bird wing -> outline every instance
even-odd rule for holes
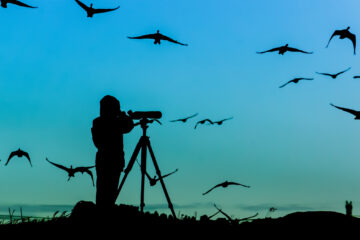
[[[337,106],[331,103],[330,104],[330,105],[344,111],[352,114],[356,116],[357,115],[359,114],[359,111],[357,111],[350,109]]]
[[[349,33],[347,37],[349,39],[352,41],[354,50],[354,56],[356,54],[355,49],[356,51],[356,38],[355,34]]]
[[[279,87],[279,88],[283,88],[284,87],[290,83],[294,81],[292,80],[291,80],[286,83],[280,86]]]
[[[79,0],[75,0],[78,4],[78,5],[84,9],[86,11],[88,11],[90,8],[80,1]]]
[[[31,160],[29,154],[27,152],[23,152],[24,155],[28,160],[31,166],[32,166]]]
[[[70,168],[66,168],[66,167],[56,163],[52,162],[50,160],[49,161],[47,157],[46,160],[47,161],[53,165],[57,167],[66,171],[70,170],[68,169]]]
[[[189,119],[194,117],[198,115],[198,113],[197,113],[195,114],[194,114],[190,116],[185,118],[185,119]]]
[[[197,127],[199,123],[200,125],[200,120],[199,122],[197,122],[194,128],[195,130]]]
[[[118,6],[118,7],[110,9],[93,9],[94,14],[98,13],[102,13],[116,10],[121,6]]]
[[[276,47],[278,48],[275,48],[268,50],[260,52],[256,52],[259,54],[263,54],[264,53],[277,51],[281,48],[280,47]]]
[[[223,184],[217,184],[217,185],[208,190],[207,192],[203,193],[203,195],[206,195],[207,194],[214,189],[221,186]]]
[[[248,188],[250,188],[250,186],[244,185],[239,183],[233,182],[228,182],[229,185],[237,185],[242,186]]]
[[[314,78],[301,78],[298,80],[314,80]]]
[[[202,120],[206,122],[206,121],[210,123],[210,124],[214,124],[214,122],[209,119],[204,119],[206,120]]]
[[[38,8],[36,7],[31,6],[19,1],[15,0],[11,0],[7,2],[10,3],[20,6],[31,8]]]
[[[327,48],[331,40],[334,36],[339,35],[341,34],[340,30],[338,30],[334,31],[334,32],[330,38],[326,47]]]
[[[178,119],[169,121],[170,122],[176,122],[184,120],[182,119]]]
[[[229,117],[231,118],[227,118],[219,121],[217,122],[222,122],[233,119],[233,117]]]
[[[347,71],[351,69],[351,67],[349,67],[349,68],[336,74],[337,75],[339,75],[346,72]]]
[[[133,37],[127,37],[130,39],[155,39],[156,35],[157,34],[146,34],[148,35],[144,35]]]
[[[355,79],[360,78],[360,76],[354,76],[353,78]]]
[[[7,161],[5,164],[5,166],[9,163],[10,159],[16,155],[16,153],[15,152],[11,152]]]
[[[290,47],[287,47],[287,50],[290,51],[295,52],[299,52],[307,54],[311,54],[314,52],[308,52],[298,49]]]
[[[93,187],[94,186],[95,186],[92,172],[88,169],[84,171],[85,173],[89,174],[92,180]]]
[[[162,176],[161,177],[162,179],[167,177],[177,172],[179,170],[177,169],[174,171],[169,173]]]
[[[327,76],[333,76],[333,74],[325,73],[315,72],[318,74],[324,75]]]
[[[159,34],[161,39],[164,40],[165,40],[178,44],[185,46],[188,46],[188,44],[184,44],[174,40],[162,34]]]

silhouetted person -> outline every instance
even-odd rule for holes
[[[27,158],[31,166],[32,166],[32,165],[29,154],[26,152],[25,152],[19,148],[18,150],[11,152],[7,161],[5,164],[5,166],[8,165],[9,161],[15,156],[16,156],[20,158],[24,156]]]
[[[123,134],[131,131],[134,126],[133,120],[123,112],[120,109],[120,103],[115,97],[107,95],[100,102],[100,116],[93,120],[92,135],[93,141],[98,150],[96,157],[97,189],[96,196],[96,204],[103,208],[107,208],[111,207],[115,204],[119,182],[120,174],[123,169],[125,164],[123,148]]]
[[[278,54],[282,55],[286,52],[288,51],[293,52],[298,52],[307,54],[311,54],[314,52],[308,52],[294,48],[290,47],[289,48],[287,43],[286,45],[279,47],[268,50],[261,52],[256,52],[259,54],[263,54],[265,53],[278,51]]]
[[[93,5],[91,2],[90,7],[86,6],[85,4],[78,0],[75,0],[78,4],[79,5],[87,12],[87,17],[93,17],[94,14],[103,13],[116,10],[120,7],[119,6],[115,8],[109,9],[95,9],[94,10]]]
[[[353,119],[358,120],[360,119],[360,111],[358,111],[350,109],[337,106],[331,103],[330,104],[330,105],[336,108],[349,113],[354,115],[356,117]]]
[[[331,40],[334,36],[339,36],[340,39],[344,39],[347,38],[352,41],[353,46],[354,50],[354,56],[356,53],[356,36],[349,31],[350,27],[345,28],[347,29],[339,30],[335,30],[328,42],[327,46],[326,46],[327,48]]]
[[[219,121],[215,121],[211,124],[215,124],[222,125],[224,121],[227,121],[233,119],[233,117],[231,117],[229,118],[223,119]]]
[[[349,68],[343,71],[339,72],[335,74],[324,73],[316,72],[317,74],[326,75],[324,76],[329,76],[334,79],[336,79],[339,75],[344,73],[351,69],[351,67],[349,67]]]
[[[68,174],[68,180],[66,181],[69,181],[71,177],[75,177],[75,173],[79,172],[83,174],[84,173],[85,173],[89,174],[92,180],[93,187],[94,185],[95,187],[94,182],[93,175],[91,171],[89,169],[93,168],[96,166],[85,167],[81,167],[73,168],[72,165],[68,168],[62,165],[52,162],[46,158],[46,162],[47,161],[53,165],[61,169],[66,171]]]
[[[205,124],[207,122],[211,124],[213,124],[213,122],[209,119],[203,119],[205,120],[201,120],[197,122],[194,128],[195,130],[197,128],[198,124]]]
[[[295,84],[302,80],[313,80],[313,78],[295,78],[291,80],[284,84],[279,87],[280,88],[282,88],[288,84],[294,82],[292,83],[296,83]]]
[[[7,8],[7,5],[8,3],[13,4],[24,7],[31,8],[38,8],[36,7],[31,6],[19,1],[15,0],[0,0],[1,2],[1,7],[6,8]]]
[[[238,183],[234,182],[230,182],[226,181],[222,183],[216,185],[206,192],[202,194],[205,195],[209,193],[209,192],[218,187],[221,187],[226,188],[230,185],[235,185],[242,186],[248,188],[250,188],[250,186],[245,185]]]
[[[198,115],[198,113],[192,115],[191,116],[179,119],[169,121],[172,122],[176,122],[180,121],[184,123],[189,119],[194,117]]]
[[[352,205],[352,201],[346,201],[345,205],[346,211],[346,215],[348,216],[352,216],[352,212],[353,206]]]
[[[159,41],[164,40],[177,44],[185,46],[188,46],[188,44],[184,44],[174,40],[166,36],[159,33],[159,30],[157,30],[157,33],[144,35],[135,37],[127,37],[130,39],[155,39],[154,44],[159,44],[160,46],[161,42]]]

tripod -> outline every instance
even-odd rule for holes
[[[170,210],[176,220],[176,215],[174,210],[164,182],[158,165],[150,143],[149,137],[145,134],[149,123],[153,123],[154,120],[148,119],[143,117],[138,124],[140,125],[143,131],[143,134],[137,144],[126,169],[124,170],[125,174],[121,182],[117,192],[117,196],[118,196],[123,186],[128,175],[132,168],[141,149],[141,200],[140,207],[142,214],[145,205],[144,201],[144,197],[145,177],[146,170],[147,150],[149,150],[150,155],[154,165],[156,172],[158,176]]]

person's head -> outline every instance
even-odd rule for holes
[[[120,103],[115,97],[108,95],[107,95],[103,97],[100,102],[100,116],[103,117],[114,117],[119,116],[120,112]]]

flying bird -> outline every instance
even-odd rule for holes
[[[294,82],[292,83],[296,83],[295,84],[302,80],[313,80],[313,78],[295,78],[291,80],[284,84],[279,87],[280,88],[282,88],[288,84]]]
[[[7,8],[7,5],[8,3],[13,4],[24,7],[33,8],[38,8],[36,7],[31,6],[19,1],[15,0],[1,0],[1,7],[6,8]]]
[[[75,0],[81,8],[82,7],[87,13],[87,17],[93,17],[94,14],[103,13],[112,11],[116,10],[121,6],[115,7],[117,8],[105,9],[95,9],[94,10],[93,5],[91,2],[90,7],[86,6],[85,4],[78,0]]]
[[[189,119],[194,117],[198,115],[198,113],[195,114],[188,117],[183,118],[174,120],[169,121],[171,122],[176,122],[180,121],[184,123]]]
[[[360,76],[357,75],[357,76],[352,77],[355,79],[360,78]]]
[[[237,185],[242,186],[248,188],[250,188],[250,186],[245,185],[238,183],[234,182],[230,182],[226,181],[222,183],[216,185],[206,192],[202,194],[205,195],[209,193],[209,192],[218,187],[221,187],[226,188],[230,185]]]
[[[83,167],[79,167],[73,168],[72,165],[68,168],[59,164],[52,162],[46,158],[46,162],[47,161],[53,165],[63,170],[65,170],[68,174],[68,181],[69,181],[71,177],[75,177],[75,173],[79,172],[83,174],[84,173],[85,173],[89,174],[92,180],[93,187],[94,185],[95,187],[94,182],[93,175],[90,169],[95,167],[96,166]]]
[[[155,186],[157,182],[161,179],[163,179],[173,174],[179,170],[178,169],[174,170],[174,171],[164,175],[159,178],[156,176],[155,176],[152,178],[145,170],[145,175],[146,175],[149,181],[150,186]],[[140,163],[136,160],[140,168],[141,168],[141,167]]]
[[[219,121],[215,121],[211,124],[215,124],[222,125],[223,122],[229,120],[233,119],[233,117],[232,117],[224,119],[223,119]]]
[[[354,34],[349,31],[350,27],[345,28],[347,29],[339,30],[335,30],[328,42],[326,48],[328,47],[330,42],[334,36],[339,36],[340,39],[344,39],[347,38],[352,42],[354,50],[354,56],[356,53],[356,38],[355,34]]]
[[[259,54],[263,54],[269,52],[273,52],[278,51],[278,54],[282,55],[286,52],[288,51],[293,52],[299,52],[307,54],[311,54],[314,52],[308,52],[294,48],[290,47],[289,48],[287,43],[286,45],[279,47],[268,50],[261,52],[256,52]]]
[[[339,72],[335,74],[324,73],[316,72],[317,74],[326,75],[324,76],[329,76],[334,79],[336,79],[339,75],[344,73],[351,69],[351,67],[349,67],[349,68],[343,71]]]
[[[331,103],[329,104],[334,107],[349,113],[354,115],[356,117],[353,119],[358,120],[360,119],[360,111],[358,111],[350,109],[337,106]]]
[[[166,36],[159,33],[159,30],[157,30],[157,32],[153,34],[149,34],[135,37],[127,37],[130,39],[155,39],[154,44],[159,44],[160,46],[161,42],[159,41],[164,40],[177,44],[179,44],[184,46],[188,46],[188,44],[181,43],[170,38]]]
[[[18,158],[25,156],[28,160],[31,166],[32,166],[32,165],[29,154],[26,152],[25,152],[19,148],[18,150],[11,152],[7,161],[5,164],[5,166],[7,166],[10,160],[15,156],[20,157]]]
[[[194,128],[195,130],[197,128],[198,124],[204,124],[206,122],[210,122],[208,123],[213,124],[213,122],[209,119],[203,119],[205,120],[201,120],[197,122]]]

